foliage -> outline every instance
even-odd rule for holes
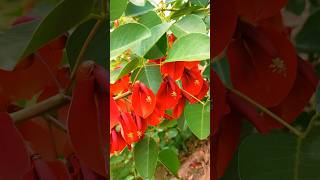
[[[111,158],[110,169],[111,179],[136,179],[140,177],[147,179],[153,179],[157,165],[164,165],[174,176],[178,176],[178,170],[180,165],[179,152],[183,151],[184,143],[190,136],[190,132],[200,139],[207,139],[210,133],[210,103],[209,86],[210,80],[209,73],[210,67],[209,63],[210,49],[209,25],[205,19],[209,17],[209,8],[208,1],[173,1],[156,3],[152,1],[131,1],[124,5],[124,1],[111,1],[111,8],[115,11],[111,22],[110,33],[110,72],[110,89],[111,93],[110,102],[111,106],[110,133],[110,148]]]

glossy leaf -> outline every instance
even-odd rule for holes
[[[195,136],[199,138],[201,140],[205,139],[209,136],[210,132],[210,103],[208,103],[205,105],[203,105],[199,103],[195,104],[192,105],[188,104],[187,104],[184,111],[184,116],[186,117],[186,121],[189,128]]]
[[[130,2],[137,6],[144,6],[146,2],[146,0],[129,0]]]
[[[177,175],[178,169],[179,171],[180,163],[178,157],[178,156],[175,152],[170,149],[165,149],[161,151],[160,151],[159,155],[159,159],[162,164],[174,175]]]
[[[110,38],[110,59],[114,59],[115,58],[129,48],[133,47],[133,46],[137,45],[140,41],[150,37],[151,33],[149,29],[143,25],[136,23],[129,23],[119,27],[112,32],[111,31]]]
[[[168,52],[168,56],[165,62],[182,61],[190,61],[201,60],[205,60],[210,58],[210,39],[208,35],[197,33],[191,33],[189,34],[184,36],[176,40],[172,46],[172,49]]]
[[[192,14],[187,16],[186,16],[181,19],[174,24],[172,25],[171,30],[177,38],[179,38],[190,33],[201,33],[205,34],[206,32],[206,26],[203,21],[199,16]]]
[[[123,68],[118,71],[114,71],[111,73],[110,82],[112,84],[116,82],[116,81],[120,79],[124,76],[128,74],[132,71],[136,69],[139,65],[140,63],[140,59],[138,58],[133,58],[131,61],[126,64]]]
[[[158,150],[156,142],[153,139],[149,137],[145,137],[145,138],[137,143],[134,148],[134,159],[136,168],[141,176],[142,176],[147,179],[151,179],[154,175],[157,163],[158,155]]]

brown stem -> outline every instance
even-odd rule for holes
[[[42,114],[50,110],[54,109],[63,105],[69,102],[69,98],[63,94],[58,94],[56,95],[51,97],[34,105],[27,108],[10,114],[11,117],[15,123],[20,123],[27,119],[37,116],[40,114]]]

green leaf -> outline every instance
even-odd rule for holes
[[[299,51],[309,53],[320,53],[320,35],[319,37],[320,31],[320,27],[318,24],[320,21],[320,9],[318,10],[309,16],[299,33],[296,35],[295,40],[296,46]]]
[[[124,76],[128,74],[139,66],[140,62],[140,59],[138,58],[134,58],[129,62],[121,69],[117,71],[113,71],[111,74],[110,81],[111,84],[115,83],[118,79],[120,79]]]
[[[289,0],[287,5],[286,8],[289,11],[295,14],[295,15],[299,15],[304,11],[306,4],[306,0]]]
[[[108,41],[107,36],[108,38],[107,31],[107,22],[104,23],[104,24],[100,26],[94,36],[90,42],[88,47],[86,51],[85,50],[84,59],[87,60],[93,60],[99,64],[105,67],[106,65],[106,57],[108,57],[108,43],[105,43]],[[69,63],[71,68],[73,67],[81,49],[91,30],[97,21],[98,20],[89,20],[79,26],[71,35],[68,40],[66,47],[67,55],[68,55]]]
[[[113,21],[119,18],[124,12],[127,6],[127,0],[110,0],[110,21]]]
[[[150,37],[151,33],[149,29],[143,25],[136,23],[129,23],[119,27],[112,32],[111,31],[110,40],[110,59],[114,59],[115,58],[129,48],[133,47],[133,46],[137,45],[140,41]]]
[[[135,78],[146,85],[151,88],[151,90],[155,93],[157,93],[158,90],[162,81],[162,75],[161,75],[159,66],[148,66],[148,65],[141,68],[136,69],[132,74],[131,77],[132,82]]]
[[[147,59],[157,59],[162,57],[166,55],[167,49],[167,37],[165,33],[158,41],[144,56]],[[148,27],[149,28],[151,28],[162,23],[162,21],[160,17],[158,16],[156,12],[152,11],[151,11],[147,13],[138,17],[137,16],[137,21],[142,24]]]
[[[138,44],[133,47],[132,50],[134,52],[139,56],[143,57],[160,39],[163,35],[167,32],[171,25],[170,23],[163,23],[158,25],[157,25],[151,28],[151,37],[148,38],[142,41]]]
[[[35,31],[28,45],[23,53],[23,56],[29,55],[50,41],[58,37],[69,30],[77,25],[87,18],[91,11],[95,0],[87,0],[83,1],[73,0],[64,0],[55,7],[42,21]]]
[[[147,1],[144,6],[137,6],[130,2],[131,3],[128,3],[125,13],[126,16],[136,16],[144,14],[154,9],[155,7],[148,1]]]
[[[191,33],[189,34],[184,36],[176,40],[173,44],[171,49],[168,54],[168,59],[167,57],[166,62],[181,61],[190,61],[201,60],[205,60],[210,58],[210,39],[207,35],[199,33]]]
[[[174,175],[177,176],[177,172],[178,172],[180,166],[180,162],[179,161],[178,156],[175,152],[170,149],[163,149],[159,154],[159,159],[162,164]]]
[[[172,24],[171,30],[177,38],[179,38],[190,33],[206,33],[206,26],[202,19],[199,16],[191,14],[182,18],[182,19],[178,21],[173,25]]]
[[[158,150],[156,142],[151,138],[149,137],[145,137],[145,138],[137,143],[134,147],[134,159],[136,168],[140,175],[144,177],[145,178],[149,179],[153,178],[155,171],[157,163],[158,157]]]
[[[139,16],[136,18],[138,22],[148,27],[149,28],[151,28],[157,25],[162,23],[162,21],[160,17],[158,16],[156,12],[152,11],[148,12],[140,16]]]
[[[144,6],[146,2],[146,0],[129,0],[130,2],[137,6]]]
[[[190,0],[191,4],[198,6],[206,7],[208,5],[209,1],[207,0]]]
[[[229,87],[233,87],[232,84],[230,76],[230,69],[228,61],[226,56],[222,57],[224,58],[218,59],[219,58],[214,59],[213,64],[212,64],[215,71],[218,75],[223,83]]]
[[[206,105],[203,105],[199,103],[195,104],[187,104],[184,111],[184,116],[186,117],[186,121],[189,128],[195,136],[201,140],[203,140],[207,138],[209,136],[210,132],[210,103],[206,103]]]
[[[317,112],[320,112],[320,87],[318,84],[315,95],[316,103],[316,108]]]
[[[13,70],[17,63],[19,62],[21,55],[28,44],[32,36],[32,34],[39,22],[40,21],[32,21],[32,22],[21,24],[13,27],[9,30],[5,32],[0,34],[0,47],[1,45],[0,52],[0,68],[2,69],[9,70]]]
[[[320,158],[320,127],[315,127],[309,134],[309,135],[298,144],[298,138],[292,134],[281,132],[275,132],[265,135],[255,134],[247,137],[240,146],[239,153],[239,168],[240,178],[243,180],[284,180],[282,179],[291,180],[297,179],[302,180],[312,179],[314,180],[320,178],[319,170]]]

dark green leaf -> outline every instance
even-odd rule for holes
[[[85,52],[84,59],[87,60],[93,60],[104,67],[106,66],[106,57],[108,57],[108,47],[107,31],[107,22],[106,22],[102,25],[101,25],[95,34],[92,40],[91,40],[87,49]],[[76,60],[82,47],[90,32],[92,28],[95,24],[97,20],[90,20],[80,25],[72,34],[69,38],[67,44],[66,49],[69,61],[71,68],[73,67]]]
[[[320,20],[320,10],[317,10],[317,11],[310,15],[309,17],[298,34],[296,36],[295,40],[297,48],[299,51],[309,53],[320,53],[320,35],[319,37],[320,32],[320,28],[319,24]]]
[[[180,162],[179,161],[178,156],[175,152],[170,149],[163,149],[159,154],[159,159],[162,164],[174,175],[177,176],[177,173],[180,166]]]
[[[129,0],[130,2],[137,6],[144,6],[146,2],[146,0]]]
[[[306,0],[289,0],[287,5],[286,8],[289,11],[295,14],[295,15],[299,15],[304,11],[306,4]]]
[[[145,138],[137,143],[134,147],[134,159],[136,168],[140,175],[144,177],[145,178],[149,179],[153,178],[155,171],[157,163],[158,155],[158,150],[157,145],[153,139],[149,137],[145,137]]]
[[[143,40],[132,48],[132,51],[136,53],[139,56],[143,57],[159,40],[163,35],[167,32],[171,25],[170,23],[163,23],[153,27],[150,29],[151,33],[151,36],[148,38]]]
[[[242,180],[284,180],[282,179],[291,180],[307,180],[311,179],[313,180],[320,179],[319,169],[320,159],[320,128],[316,127],[311,131],[309,135],[298,144],[298,139],[292,134],[280,132],[275,132],[265,135],[256,134],[247,137],[241,145],[239,151],[239,172]]]
[[[73,0],[64,0],[55,7],[43,20],[37,28],[34,33],[30,42],[24,51],[23,56],[29,55],[45,44],[61,35],[77,25],[81,22],[85,20],[91,12],[93,6],[94,0],[87,0],[83,1]]]
[[[206,7],[208,5],[209,1],[210,0],[190,0],[191,4],[198,6]]]

